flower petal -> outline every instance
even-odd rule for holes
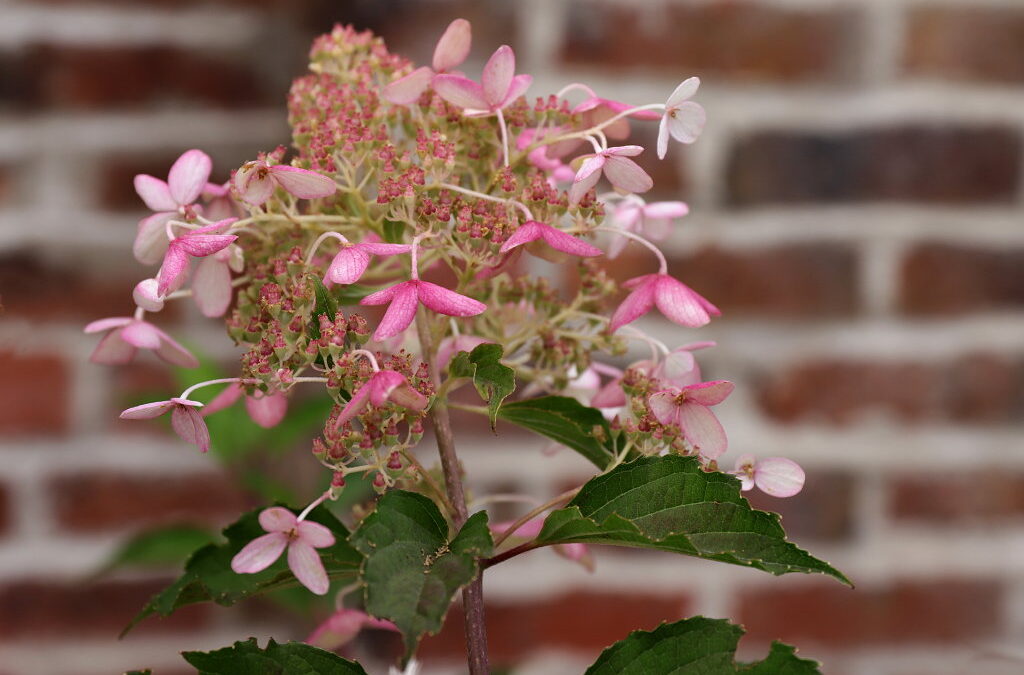
[[[664,115],[659,123],[658,133],[656,146],[657,150],[657,155],[660,160],[664,159],[667,153],[669,136],[668,123],[668,116]]]
[[[208,181],[212,168],[212,161],[207,154],[197,149],[192,149],[182,154],[171,167],[168,176],[168,185],[171,196],[178,205],[186,205],[191,204],[200,196]]]
[[[457,18],[450,23],[436,45],[432,61],[433,69],[439,73],[451,70],[464,62],[468,55],[471,47],[471,23],[465,19]]]
[[[142,199],[148,208],[154,211],[163,212],[171,211],[175,213],[180,205],[172,198],[167,182],[146,174],[139,174],[134,177],[134,186],[137,193]]]
[[[488,109],[489,105],[484,96],[482,87],[477,83],[462,76],[450,75],[436,75],[432,81],[432,87],[441,97],[456,107],[474,109]]]
[[[581,179],[581,175],[590,160],[587,160],[575,176],[574,181],[569,191],[568,199],[570,205],[578,204],[589,191],[596,185],[599,180],[601,175],[600,171],[592,171]],[[602,156],[599,168],[603,167],[605,162]]]
[[[391,393],[394,389],[402,384],[405,380],[404,376],[397,372],[392,370],[382,370],[373,374],[368,383],[370,404],[376,407],[383,406],[388,400]]]
[[[199,362],[197,358],[183,346],[172,338],[166,333],[157,329],[160,336],[160,344],[156,351],[157,356],[166,362],[186,368],[195,368],[199,366]]]
[[[366,270],[370,261],[370,255],[363,247],[353,246],[343,246],[335,256],[328,269],[327,276],[330,281],[337,284],[352,284],[359,280]]]
[[[133,245],[133,256],[140,262],[144,264],[155,264],[161,261],[167,249],[169,241],[166,232],[167,223],[176,217],[177,213],[169,212],[162,212],[151,215],[139,221],[137,232]]]
[[[668,318],[678,324],[691,327],[699,327],[709,323],[711,314],[718,315],[718,310],[694,291],[677,280],[666,275],[659,275],[656,284],[655,300],[660,311]]]
[[[272,565],[280,556],[288,544],[288,537],[283,533],[277,532],[257,537],[238,552],[231,561],[231,569],[237,573],[257,573]]]
[[[483,313],[487,306],[483,303],[430,282],[419,281],[419,300],[428,308],[436,312],[450,316],[456,316],[460,317],[473,316]]]
[[[697,77],[691,77],[679,84],[668,98],[666,102],[666,107],[676,107],[684,101],[692,97],[698,89],[700,84],[700,79]]]
[[[325,526],[319,523],[314,522],[307,520],[297,523],[297,529],[300,540],[315,548],[321,548],[334,545],[336,540],[334,534]]]
[[[593,257],[605,254],[602,250],[578,238],[561,231],[552,226],[544,225],[542,229],[542,236],[545,242],[552,248],[559,251],[573,255],[583,257]]]
[[[416,102],[430,84],[435,74],[431,68],[424,66],[413,71],[407,75],[391,82],[383,88],[381,96],[385,100],[397,105],[409,105]]]
[[[278,425],[284,418],[287,412],[287,398],[285,394],[278,392],[271,394],[264,394],[260,392],[253,396],[246,396],[245,405],[250,418],[258,425],[264,428],[272,428]]]
[[[131,362],[137,353],[137,348],[123,339],[121,335],[121,330],[112,330],[100,340],[89,358],[90,362],[103,365],[121,365]]]
[[[287,558],[289,567],[297,579],[313,593],[319,595],[325,595],[329,589],[329,580],[320,557],[312,546],[300,540],[290,542],[288,549]]]
[[[653,179],[637,164],[632,160],[624,157],[612,156],[607,159],[604,169],[605,176],[618,189],[636,193],[646,192],[653,187]]]
[[[533,76],[528,74],[523,74],[514,76],[504,99],[501,103],[501,108],[513,102],[525,93],[533,83]]]
[[[235,175],[235,185],[242,200],[253,206],[259,206],[268,200],[273,193],[275,187],[275,183],[265,165],[258,162],[250,162],[238,170]]]
[[[649,408],[660,424],[667,425],[679,425],[679,414],[680,406],[677,401],[678,395],[678,391],[670,388],[668,390],[657,392],[651,395],[648,400]]]
[[[513,50],[507,45],[502,45],[494,52],[485,65],[481,78],[481,82],[484,98],[488,104],[485,108],[496,108],[503,103],[509,91],[515,72],[515,56]]]
[[[373,335],[374,340],[380,341],[399,334],[406,330],[414,319],[418,306],[418,282],[410,281],[392,287],[394,291],[390,304],[384,316]],[[367,301],[377,293],[363,299],[360,304],[372,304]]]
[[[411,245],[405,244],[397,244],[372,241],[363,241],[355,246],[373,255],[386,256],[407,253],[411,252]]]
[[[223,390],[201,409],[201,414],[205,417],[227,408],[236,403],[243,394],[243,387],[237,383],[233,383],[226,386]]]
[[[333,179],[315,171],[284,165],[270,166],[271,175],[285,190],[296,197],[303,199],[310,199],[326,197],[334,194],[337,190],[337,185]]]
[[[354,392],[338,416],[335,425],[335,430],[340,429],[347,422],[359,414],[366,408],[369,401],[371,391],[370,380]]]
[[[718,404],[725,400],[734,389],[735,385],[731,382],[723,380],[718,380],[694,384],[683,387],[682,391],[686,392],[686,400],[695,402],[705,406],[710,406]]]
[[[105,331],[124,326],[135,320],[130,317],[109,317],[91,322],[84,328],[84,332],[88,334]]]
[[[653,280],[638,285],[619,306],[611,317],[607,330],[612,333],[622,326],[634,321],[648,312],[653,307],[655,299],[655,284]]]
[[[270,532],[274,532],[287,533],[296,528],[298,522],[297,517],[293,512],[286,508],[277,506],[262,510],[258,517],[259,522],[265,531]]]
[[[161,267],[157,276],[158,284],[158,293],[162,296],[166,294],[181,283],[189,265],[189,256],[182,249],[179,243],[180,238],[172,242],[166,252]]]
[[[669,219],[682,217],[688,214],[689,210],[687,203],[679,201],[662,201],[646,204],[642,209],[643,214],[646,218],[661,219]]]
[[[175,239],[171,246],[177,245],[183,252],[195,257],[204,257],[222,250],[238,239],[237,235],[220,234],[216,235],[191,233]]]
[[[195,408],[181,405],[176,405],[172,411],[171,423],[174,431],[185,441],[195,445],[204,453],[208,452],[210,445],[209,431],[203,418]]]
[[[151,419],[159,417],[177,406],[174,402],[168,400],[143,404],[129,408],[121,412],[118,418],[135,420],[142,419]]]
[[[402,382],[390,392],[389,397],[390,401],[400,406],[411,410],[420,411],[425,409],[428,403],[428,399],[414,388],[403,378]]]
[[[160,332],[153,325],[141,320],[134,320],[121,330],[121,337],[130,344],[136,347],[153,350],[157,349],[160,345]]]
[[[621,386],[621,378],[618,378],[606,384],[591,398],[590,405],[597,408],[616,408],[626,405],[627,401],[625,394]]]
[[[754,480],[757,487],[768,495],[783,498],[793,496],[801,491],[805,481],[805,474],[803,470],[796,462],[782,457],[769,457],[755,463]]]
[[[689,144],[695,142],[704,128],[706,121],[706,113],[703,107],[693,102],[687,102],[670,111],[666,117],[668,131],[674,139],[682,143]]]
[[[203,315],[210,318],[223,316],[227,310],[232,300],[232,290],[230,269],[227,264],[219,260],[214,255],[203,259],[197,267],[192,282],[193,298]]]
[[[500,253],[505,253],[514,248],[541,238],[543,225],[539,222],[530,220],[519,226],[515,231],[503,244],[500,249]]]
[[[678,420],[684,436],[705,459],[716,459],[727,450],[727,438],[723,427],[709,408],[698,403],[684,400],[679,407]]]
[[[164,301],[157,292],[158,284],[156,279],[151,278],[140,281],[133,290],[133,299],[137,306],[148,312],[158,312],[162,310],[164,305]]]

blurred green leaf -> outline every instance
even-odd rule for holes
[[[207,529],[185,524],[178,524],[158,527],[138,533],[123,543],[97,574],[105,574],[116,569],[127,567],[144,568],[181,566],[196,549],[216,541],[216,535]]]
[[[232,646],[209,652],[183,652],[182,657],[198,671],[199,675],[367,675],[365,670],[357,663],[316,647],[300,642],[277,643],[271,638],[265,649],[260,649],[255,637],[245,641],[239,641]]]
[[[558,396],[546,396],[506,404],[497,412],[497,417],[545,436],[576,451],[603,470],[612,462],[616,454],[616,447],[607,421],[599,410],[583,405],[574,398]]]

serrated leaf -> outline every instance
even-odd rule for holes
[[[284,554],[269,568],[254,574],[238,574],[230,568],[231,559],[250,541],[265,534],[257,519],[262,508],[248,513],[222,531],[228,542],[222,544],[210,544],[194,552],[186,564],[184,574],[166,589],[155,595],[123,632],[126,633],[143,619],[153,614],[167,616],[184,605],[210,601],[227,606],[246,598],[299,584],[288,568]],[[306,518],[328,527],[336,537],[336,544],[317,550],[331,579],[355,577],[363,557],[348,542],[349,532],[324,506],[318,506]]]
[[[515,370],[501,363],[504,348],[500,345],[491,343],[483,343],[474,348],[471,352],[459,351],[449,364],[449,373],[451,377],[464,377],[471,378],[478,393],[488,405],[488,414],[492,431],[495,429],[497,415],[502,402],[515,391]]]
[[[740,494],[740,483],[735,477],[719,472],[705,472],[696,458],[669,455],[661,457],[644,457],[620,466],[587,482],[566,507],[549,514],[536,540],[544,545],[574,542],[596,543],[658,549],[713,560],[752,567],[778,575],[791,572],[820,573],[832,576],[845,584],[852,585],[842,573],[787,541],[778,514],[754,510]]]
[[[498,417],[547,437],[576,451],[601,469],[606,468],[616,456],[608,422],[599,410],[583,405],[574,398],[558,396],[546,396],[507,404],[498,411]],[[597,429],[601,439],[594,433]]]
[[[735,660],[735,651],[744,629],[725,620],[694,617],[670,624],[663,624],[652,631],[635,631],[625,639],[605,649],[595,663],[586,671],[584,675],[734,675],[754,673],[758,675],[820,675],[818,663],[795,656],[795,648],[775,642],[768,657],[762,661],[749,664],[738,664]]]
[[[383,496],[372,513],[364,519],[351,538],[352,545],[366,556],[360,575],[363,583],[366,611],[373,616],[391,620],[402,632],[408,656],[412,654],[422,636],[440,630],[445,615],[456,593],[477,576],[480,557],[490,556],[493,546],[485,511],[473,514],[454,539],[449,540],[448,524],[434,503],[421,494],[394,489]]]
[[[99,574],[104,574],[118,568],[125,567],[145,568],[180,565],[197,549],[216,540],[216,536],[208,530],[190,525],[177,524],[154,528],[138,533],[123,543],[102,568]]]
[[[403,243],[403,237],[406,227],[405,223],[401,221],[385,220],[383,224],[383,238],[385,242],[397,244]]]
[[[343,658],[331,652],[299,642],[280,644],[270,639],[265,650],[259,647],[255,637],[245,641],[239,641],[232,646],[209,652],[183,652],[182,657],[198,671],[199,675],[367,675],[365,670],[358,663]]]

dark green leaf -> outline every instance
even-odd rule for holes
[[[791,572],[824,573],[850,585],[842,573],[787,541],[777,514],[754,510],[740,494],[740,483],[735,477],[719,472],[705,472],[696,458],[671,456],[645,457],[620,466],[587,482],[566,507],[548,515],[537,541],[543,544],[585,542],[658,549],[756,568],[778,575]]]
[[[309,274],[313,286],[315,298],[315,306],[310,318],[309,331],[311,338],[315,340],[321,337],[319,318],[322,315],[326,315],[329,321],[333,321],[336,315],[338,308],[338,303],[331,293],[324,285],[321,279],[315,274]]]
[[[491,343],[477,345],[471,352],[460,351],[450,362],[449,371],[451,377],[464,377],[471,378],[478,393],[488,405],[488,413],[492,430],[494,430],[499,409],[505,398],[515,391],[515,371],[501,363],[504,347]]]
[[[408,655],[412,653],[424,633],[435,633],[441,628],[444,617],[455,594],[477,576],[480,557],[490,555],[493,546],[485,512],[479,512],[470,517],[456,537],[449,541],[448,524],[434,503],[422,494],[393,489],[380,499],[374,512],[365,518],[351,538],[352,544],[367,557],[360,574],[365,587],[366,612],[393,621],[403,633]]]
[[[380,286],[374,287],[357,284],[351,284],[347,285],[341,285],[334,287],[334,295],[340,304],[345,306],[356,305],[365,297],[383,288]]]
[[[602,470],[611,463],[615,456],[614,443],[611,437],[609,425],[599,410],[583,405],[573,398],[557,396],[548,396],[505,404],[498,412],[498,417],[528,429],[565,445],[578,452]]]
[[[111,557],[101,570],[101,574],[123,567],[147,568],[154,567],[181,566],[197,548],[216,541],[215,534],[203,528],[182,524],[154,528],[137,534],[125,542]]]
[[[385,242],[398,244],[403,243],[403,237],[406,226],[404,222],[399,221],[385,220],[383,224],[383,238]]]
[[[265,534],[257,519],[261,508],[246,514],[223,531],[228,543],[207,545],[195,552],[186,563],[184,574],[170,586],[154,596],[146,606],[125,630],[125,633],[143,619],[153,614],[168,616],[182,606],[194,603],[212,601],[222,605],[231,605],[245,598],[294,585],[298,583],[288,568],[285,555],[266,569],[256,574],[237,574],[230,568],[231,559],[250,541]],[[327,527],[335,534],[335,545],[317,550],[331,579],[355,577],[363,557],[347,542],[350,532],[324,507],[320,505],[306,517]]]
[[[270,639],[265,649],[260,649],[254,637],[244,642],[240,641],[231,646],[209,652],[183,652],[182,657],[197,670],[200,675],[367,675],[365,670],[357,663],[311,645],[295,642],[280,644]]]
[[[123,675],[152,675],[152,671],[149,669],[144,670],[140,670],[126,671]]]
[[[758,675],[820,675],[819,666],[816,662],[796,657],[794,648],[775,642],[766,660],[749,664],[738,664],[735,660],[735,650],[744,629],[725,620],[694,617],[670,624],[663,624],[652,631],[635,631],[625,639],[607,648],[593,665],[586,671],[585,675],[734,675],[754,673]]]

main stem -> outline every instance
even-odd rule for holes
[[[439,397],[431,408],[430,415],[433,424],[449,501],[455,511],[452,515],[456,529],[460,529],[468,518],[466,502],[457,455],[455,450],[450,418],[446,401]],[[489,675],[489,669],[483,599],[482,567],[480,573],[462,592],[469,668],[471,675]],[[428,319],[421,310],[417,315],[417,329],[422,352],[429,364],[431,378],[436,390],[440,388],[440,375]]]

